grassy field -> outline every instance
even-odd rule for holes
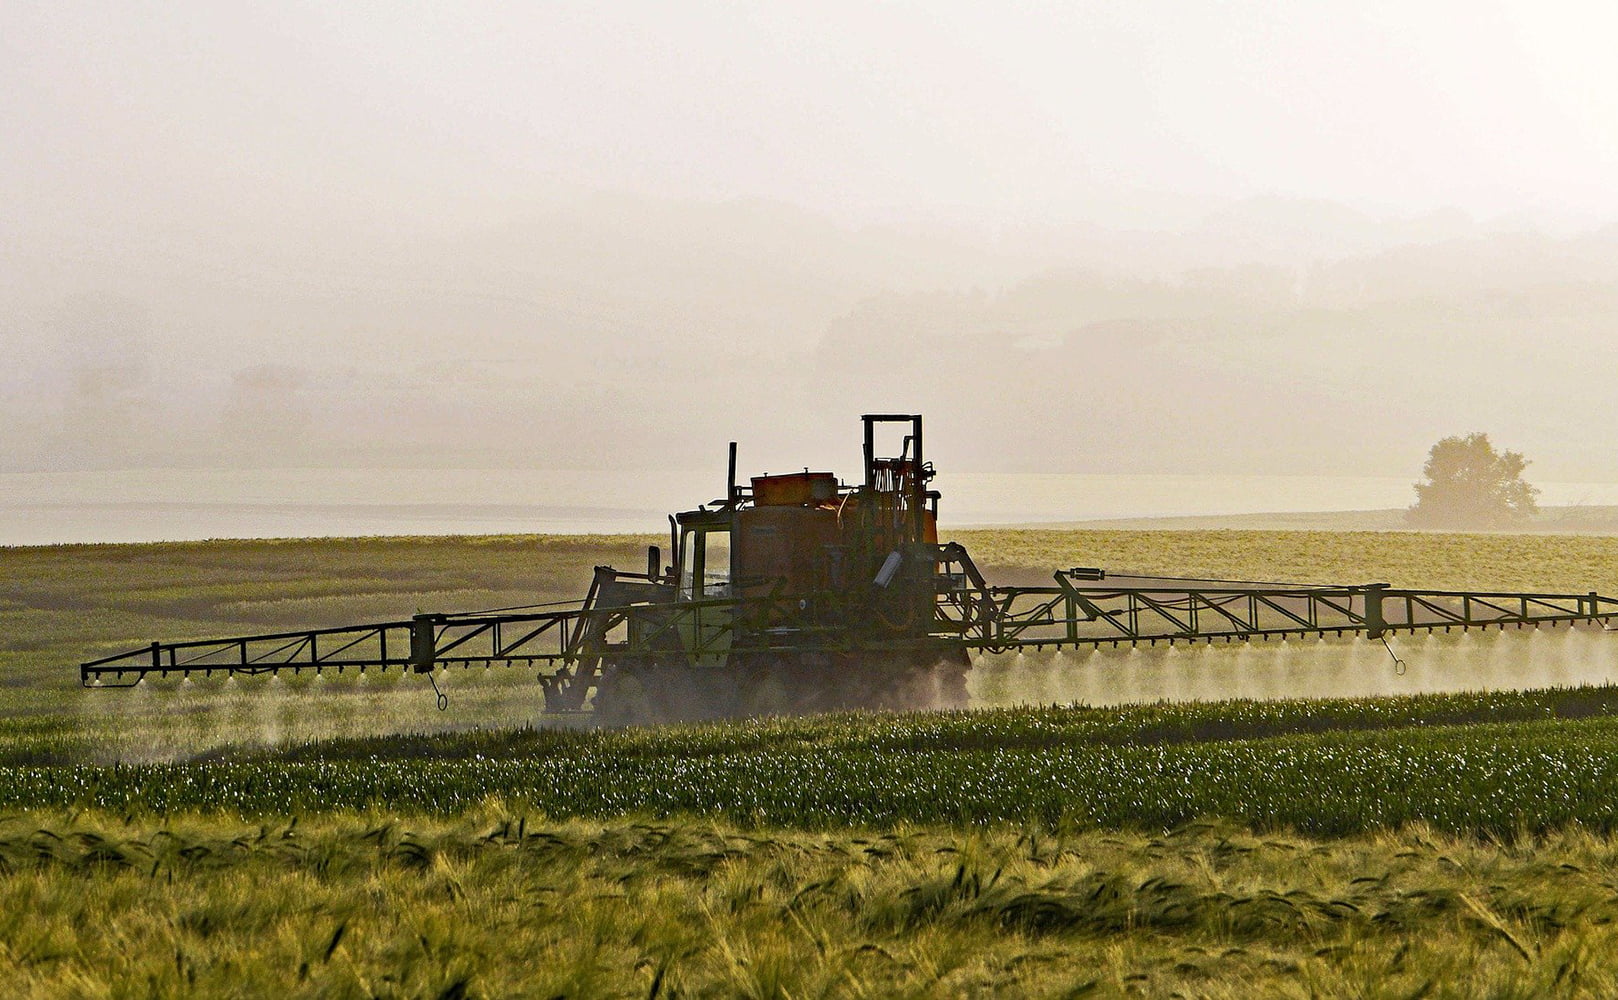
[[[225,809],[246,817],[355,808],[449,817],[498,799],[550,817],[698,817],[742,825],[820,830],[851,826],[1008,824],[1051,829],[1169,829],[1206,817],[1221,817],[1259,828],[1338,836],[1419,823],[1454,834],[1504,837],[1576,825],[1602,833],[1618,830],[1618,691],[1608,688],[1506,695],[1438,696],[1391,701],[1147,706],[1133,709],[1029,708],[899,716],[861,715],[616,732],[522,730],[339,740],[269,751],[220,753],[175,763],[72,767],[13,764],[0,769],[0,808],[73,807],[139,814]]]
[[[909,827],[816,833],[689,822],[553,820],[489,807],[446,820],[342,812],[253,823],[208,814],[137,820],[106,813],[15,813],[0,823],[0,972],[13,996],[467,997],[1325,997],[1609,997],[1618,986],[1618,856],[1611,841],[1573,830],[1509,847],[1420,829],[1328,840],[1200,822],[1163,834]]]
[[[1380,509],[1313,512],[1280,512],[1245,514],[1168,516],[1144,518],[1121,518],[1026,526],[1030,528],[1061,528],[1095,530],[1163,531],[1200,530],[1367,532],[1412,530],[1405,507]],[[1526,521],[1510,529],[1512,533],[1558,533],[1600,535],[1618,534],[1618,507],[1581,504],[1565,506],[1543,506]]]
[[[452,709],[440,715],[417,678],[156,684],[136,692],[80,692],[74,663],[148,641],[577,598],[593,564],[639,565],[647,538],[511,538],[248,542],[0,550],[0,974],[22,996],[754,996],[1608,996],[1618,989],[1618,688],[1377,698],[979,709],[968,713],[841,717],[613,732],[523,728],[538,708],[532,677],[503,671],[446,677]],[[1018,581],[1067,565],[1102,565],[1112,571],[1281,580],[1386,581],[1394,585],[1618,592],[1618,538],[1409,533],[996,531],[961,536],[991,574]],[[1240,674],[1272,675],[1271,694],[1328,693],[1340,680],[1393,675],[1385,651],[1341,644],[1339,672],[1291,664],[1304,650],[1274,645],[1195,659],[982,664],[975,692],[987,702],[1067,700],[1068,681],[1019,686],[1019,675],[1150,677],[1122,690],[1149,700],[1154,682],[1200,674],[1213,695]],[[1458,637],[1407,650],[1415,676],[1427,660],[1472,664],[1491,682],[1544,676],[1543,661],[1572,656],[1618,670],[1602,635],[1529,635],[1472,645]]]

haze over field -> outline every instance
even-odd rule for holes
[[[729,438],[744,440],[750,468],[849,467],[860,410],[925,411],[933,458],[951,470],[1411,475],[1438,436],[1478,429],[1534,460],[1531,477],[1618,481],[1618,423],[1607,419],[1618,352],[1618,89],[1613,7],[1506,2],[758,5],[419,4],[400,6],[22,3],[0,10],[0,471],[318,465],[713,468]]]

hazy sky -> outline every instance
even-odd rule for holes
[[[779,199],[854,220],[913,214],[985,219],[1109,216],[1162,196],[1301,196],[1408,214],[1452,205],[1483,216],[1525,210],[1585,219],[1618,210],[1618,59],[1618,5],[1521,0],[1297,2],[923,3],[732,4],[231,3],[93,4],[12,0],[0,8],[0,165],[8,222],[39,227],[138,214],[160,230],[165,209],[206,207],[224,216],[500,214],[564,185],[694,197]]]
[[[1354,472],[1407,469],[1438,432],[1522,434],[1548,467],[1593,451],[1559,430],[1602,405],[1542,379],[1522,399],[1552,407],[1527,420],[1495,386],[1522,367],[1523,344],[1563,340],[1574,357],[1617,336],[1618,270],[1596,230],[1618,218],[1618,5],[1492,0],[1409,2],[820,3],[7,3],[0,4],[0,341],[0,466],[74,462],[75,450],[204,461],[215,438],[250,441],[241,460],[306,461],[302,446],[346,435],[371,458],[412,435],[454,446],[521,426],[525,461],[579,463],[629,435],[666,433],[664,401],[686,388],[690,453],[705,462],[714,438],[803,418],[831,398],[842,411],[953,405],[940,370],[975,378],[1003,340],[1012,364],[1065,375],[1075,391],[1109,359],[1128,375],[1103,386],[1111,405],[1151,412],[1203,393],[1197,424],[1243,441],[1242,462],[1288,468],[1322,450],[1306,435],[1273,443],[1252,428],[1297,434],[1299,410],[1322,429],[1372,423],[1342,454]],[[1072,440],[1069,452],[1163,471],[1215,459],[1174,437],[1172,421],[1133,440]],[[1049,434],[1049,400],[998,398],[997,420],[940,416],[984,437],[976,468],[994,467],[995,440]],[[1127,281],[1260,264],[1286,272],[1225,275],[1212,299],[1108,288],[1074,271],[1106,271]],[[1375,262],[1392,247],[1512,237],[1532,227],[1583,244],[1494,243]],[[1398,381],[1376,386],[1377,415],[1358,414],[1385,347],[1407,364]],[[1491,339],[1461,378],[1436,374],[1471,338],[1475,319]],[[1477,278],[1500,300],[1472,318],[1465,283]],[[547,421],[571,450],[533,454]],[[1438,306],[1387,311],[1399,297],[1437,296]],[[1252,381],[1262,357],[1279,358],[1272,384]],[[255,428],[278,432],[280,451],[250,439]],[[130,429],[152,412],[168,416],[167,428]],[[1061,365],[1016,351],[1066,349]],[[1517,252],[1538,270],[1518,288]],[[1407,269],[1431,280],[1412,292]]]

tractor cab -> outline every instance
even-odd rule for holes
[[[682,513],[674,516],[674,537],[676,597],[678,601],[697,601],[723,599],[732,597],[732,550],[731,537],[734,518],[732,510],[725,509],[716,511],[701,510]]]
[[[696,667],[719,667],[725,664],[731,648],[735,622],[732,581],[732,530],[735,512],[727,506],[717,510],[700,509],[671,516],[672,545],[674,549],[672,622],[687,661]]]

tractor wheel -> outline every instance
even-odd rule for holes
[[[796,655],[784,654],[753,658],[740,664],[740,680],[743,692],[742,707],[747,715],[806,715],[835,710],[837,706],[834,699],[838,660],[825,653],[805,653]]]
[[[594,714],[598,724],[611,727],[645,724],[651,721],[652,707],[645,685],[640,676],[642,670],[618,664],[604,664],[593,701]]]
[[[765,717],[795,714],[797,710],[793,693],[786,677],[778,670],[772,670],[767,667],[744,670],[741,691],[741,713],[748,717]]]

